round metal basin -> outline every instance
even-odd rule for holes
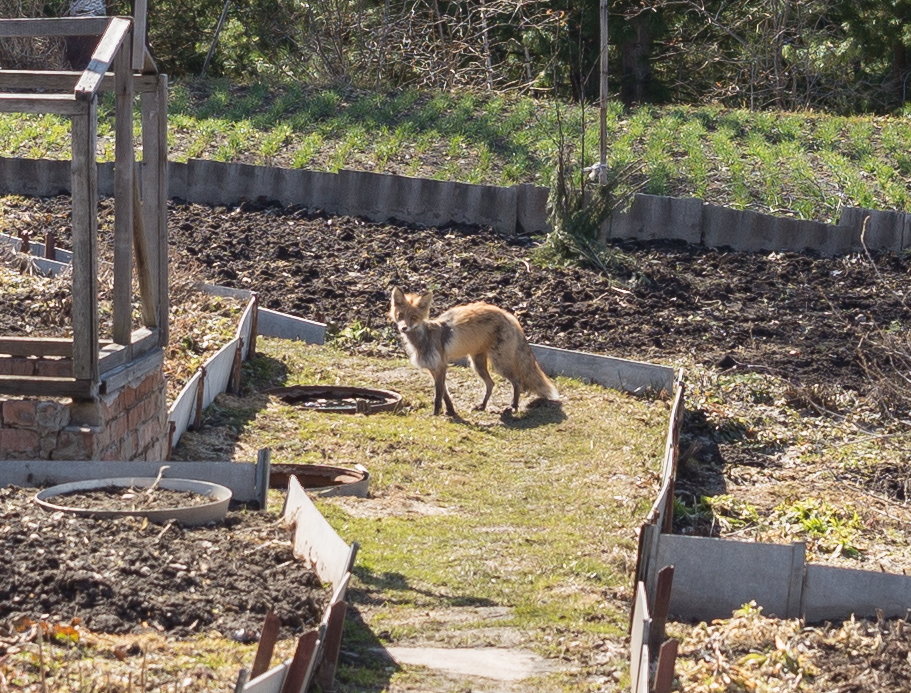
[[[105,519],[129,516],[145,517],[154,522],[163,522],[175,520],[186,526],[200,525],[220,521],[225,517],[232,494],[231,490],[218,484],[196,480],[173,478],[161,478],[157,484],[158,488],[192,493],[207,497],[202,503],[179,507],[146,509],[96,508],[82,508],[63,504],[68,493],[104,489],[109,487],[147,489],[157,481],[150,477],[123,477],[116,478],[87,480],[60,484],[40,491],[35,497],[37,504],[50,511],[60,511],[86,517]]]
[[[359,464],[355,469],[324,465],[285,463],[271,465],[270,474],[270,488],[287,489],[289,476],[295,476],[303,488],[309,492],[324,496],[349,496],[366,497],[368,493],[369,472]]]
[[[264,393],[278,397],[287,403],[322,412],[355,414],[359,413],[368,414],[387,411],[393,411],[401,405],[402,397],[399,393],[387,390],[357,387],[318,385],[299,385],[295,386],[267,389]]]

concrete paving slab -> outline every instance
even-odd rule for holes
[[[396,647],[391,647],[384,650],[396,663],[417,666],[422,666],[454,675],[479,677],[508,682],[520,681],[529,677],[552,671],[558,668],[554,663],[529,651],[514,649],[490,648]]]

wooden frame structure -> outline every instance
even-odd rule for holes
[[[65,363],[66,376],[0,375],[0,394],[94,399],[122,383],[136,361],[167,344],[168,333],[167,233],[166,222],[167,184],[167,76],[159,74],[146,45],[146,0],[135,1],[135,17],[92,17],[0,19],[0,40],[6,37],[51,37],[96,36],[98,42],[84,71],[0,70],[0,112],[51,113],[70,117],[72,138],[72,339],[0,337],[0,359],[54,358]],[[105,90],[115,93],[115,206],[113,268],[114,283],[112,340],[99,340],[98,299],[98,178],[96,156],[98,98]],[[133,110],[135,94],[140,97],[142,118],[142,170],[134,161]],[[133,331],[131,317],[134,258],[141,303],[143,328]]]

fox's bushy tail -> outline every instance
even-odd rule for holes
[[[523,385],[526,391],[532,392],[545,399],[553,401],[560,401],[560,395],[555,385],[543,371],[529,348],[530,367],[526,369],[526,376]]]
[[[543,371],[537,361],[524,335],[520,335],[518,343],[514,342],[511,347],[503,350],[495,350],[491,352],[494,368],[505,377],[518,385],[523,392],[530,392],[548,400],[559,401],[560,395],[554,384]]]

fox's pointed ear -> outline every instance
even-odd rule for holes
[[[418,301],[417,306],[420,310],[429,312],[433,297],[433,291],[428,291],[419,297]]]
[[[391,303],[394,305],[400,305],[405,302],[405,295],[399,287],[393,287],[391,294]]]

